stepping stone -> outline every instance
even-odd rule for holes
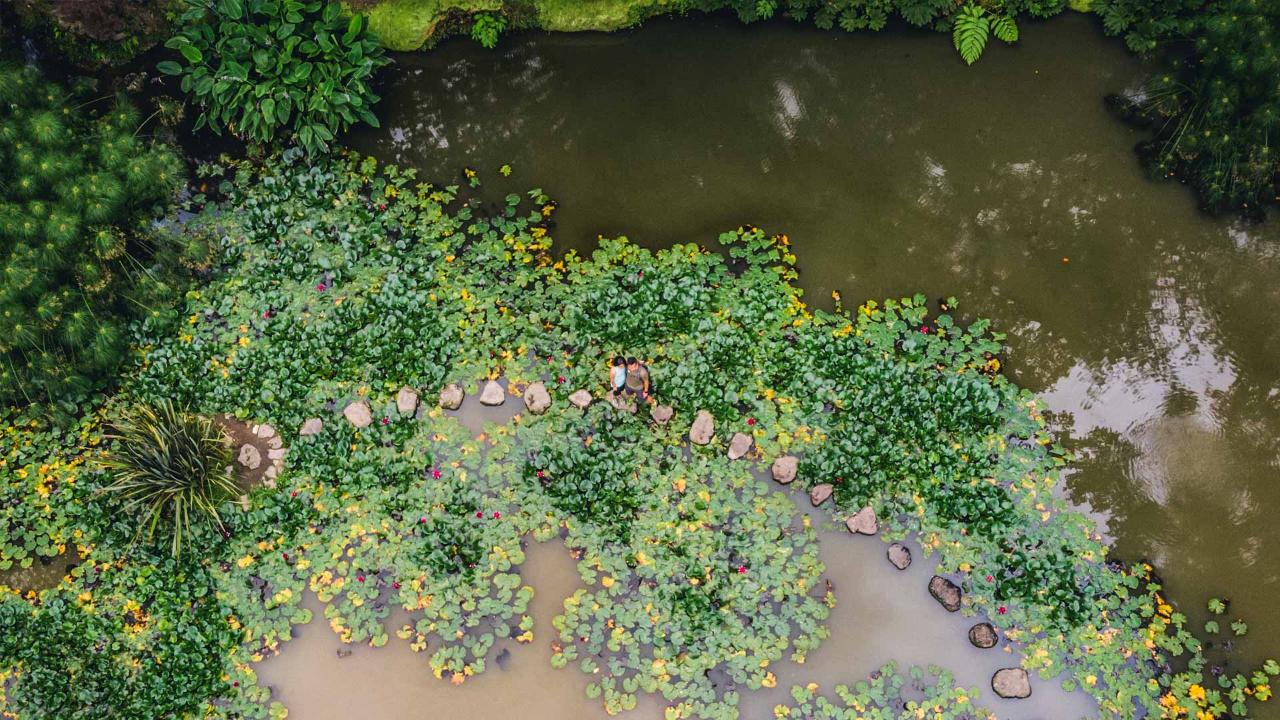
[[[1029,697],[1032,693],[1029,677],[1025,669],[1021,668],[1002,668],[992,675],[991,685],[993,690],[999,697],[1010,699],[1020,699]]]
[[[887,557],[890,563],[899,570],[904,570],[908,568],[912,561],[912,553],[904,544],[895,542],[890,545],[887,551]]]
[[[275,429],[269,424],[263,424],[256,426],[255,433],[259,438],[266,439],[274,437],[276,433]]]
[[[584,389],[580,389],[569,395],[568,400],[572,406],[584,410],[590,406],[593,401],[593,397],[590,392]]]
[[[282,460],[286,454],[286,450],[283,448],[273,448],[268,451],[268,458],[274,461],[277,460]]]
[[[749,452],[753,445],[753,438],[749,435],[739,432],[734,435],[731,440],[728,452],[728,459],[735,460],[742,458]]]
[[[321,419],[317,418],[309,418],[304,422],[299,431],[299,436],[306,437],[317,435],[323,430],[323,423]]]
[[[968,632],[968,637],[971,644],[980,649],[988,649],[994,647],[998,642],[998,635],[994,627],[990,623],[982,622],[973,625]]]
[[[503,387],[496,381],[490,380],[485,385],[479,399],[480,403],[487,406],[501,406],[505,401],[506,397],[506,393]]]
[[[875,535],[878,531],[878,525],[876,516],[873,508],[866,506],[850,517],[846,521],[846,526],[851,533],[867,535]]]
[[[439,406],[447,410],[457,410],[461,405],[464,399],[464,393],[461,387],[457,384],[451,383],[443,388],[440,394],[438,402]]]
[[[689,436],[690,441],[695,444],[704,446],[708,444],[714,436],[714,419],[708,411],[704,410],[699,410],[690,429]]]
[[[283,448],[283,441],[277,434],[268,439],[267,444],[269,448],[274,449]]]
[[[789,484],[796,478],[798,469],[798,458],[790,455],[785,455],[777,458],[773,463],[771,469],[771,473],[774,480],[781,484]]]
[[[928,587],[930,594],[949,612],[955,612],[960,609],[962,598],[962,591],[956,584],[945,578],[938,576],[933,576]]]
[[[249,470],[256,470],[262,464],[262,457],[260,451],[251,444],[245,444],[240,447],[237,459],[238,463]]]
[[[611,391],[607,396],[607,400],[612,407],[616,410],[633,414],[637,411],[637,407],[635,403],[626,399],[623,395]]]
[[[415,412],[419,403],[419,398],[417,393],[412,389],[408,387],[403,387],[397,392],[396,401],[397,410],[402,414],[411,414]]]
[[[655,423],[660,426],[664,426],[670,421],[674,414],[673,408],[669,406],[658,405],[651,408],[651,416]]]
[[[810,496],[811,504],[816,507],[822,504],[832,496],[834,490],[833,485],[825,483],[814,486],[810,491]]]
[[[523,395],[524,402],[527,408],[532,414],[539,415],[545,413],[551,406],[551,398],[544,384],[540,382],[535,382],[528,386]]]
[[[278,476],[281,469],[278,465],[274,465],[268,467],[264,474],[264,477],[269,480],[273,480]]]
[[[351,403],[344,408],[343,413],[344,417],[348,420],[351,425],[357,428],[363,428],[369,426],[372,422],[372,416],[369,404],[365,401],[357,401]]]

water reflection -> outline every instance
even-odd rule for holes
[[[539,185],[563,203],[553,235],[563,248],[589,248],[599,234],[626,235],[648,246],[708,240],[747,221],[791,236],[809,297],[880,297],[915,292],[960,297],[965,312],[988,317],[1009,336],[1006,366],[1019,382],[1044,394],[1056,422],[1082,457],[1068,484],[1072,501],[1090,504],[1106,521],[1121,556],[1157,559],[1174,598],[1193,611],[1210,595],[1228,595],[1253,628],[1244,651],[1256,658],[1280,649],[1280,618],[1269,602],[1280,582],[1280,528],[1266,510],[1280,503],[1280,282],[1280,224],[1253,226],[1201,216],[1182,187],[1147,182],[1131,151],[1141,135],[1109,117],[1101,98],[1132,82],[1141,69],[1083,15],[1026,27],[1017,47],[992,47],[973,68],[960,63],[946,38],[932,33],[838,34],[785,24],[742,27],[730,21],[656,22],[630,36],[531,35],[508,39],[496,53],[453,42],[430,54],[401,57],[380,109],[386,128],[352,138],[359,148],[423,170],[423,177],[453,182],[464,165],[482,169],[495,195]],[[493,172],[506,162],[517,171],[505,182]]]

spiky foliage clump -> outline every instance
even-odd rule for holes
[[[218,507],[238,491],[234,479],[226,470],[231,461],[231,450],[219,425],[210,417],[182,411],[165,399],[152,406],[140,405],[128,410],[115,423],[115,431],[106,437],[115,442],[101,464],[114,478],[106,490],[122,499],[126,507],[138,515],[140,533],[145,529],[149,538],[154,537],[158,527],[164,525],[172,531],[171,548],[175,556],[180,555],[183,546],[200,525],[224,530]]]
[[[35,70],[0,66],[0,403],[64,401],[68,405],[112,375],[126,350],[126,323],[171,294],[161,269],[167,248],[150,226],[153,216],[174,196],[182,178],[180,161],[169,151],[137,135],[142,119],[123,101],[94,118],[77,109],[77,101],[63,86],[43,80]]]

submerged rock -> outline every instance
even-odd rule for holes
[[[569,395],[568,400],[571,405],[579,409],[586,409],[593,403],[593,397],[589,391],[584,389],[580,389]]]
[[[674,410],[671,406],[658,405],[651,408],[651,416],[655,423],[661,426],[665,426],[670,421],[674,414]]]
[[[344,417],[356,428],[362,428],[366,427],[372,423],[372,416],[370,407],[366,401],[358,401],[351,403],[344,408],[343,413]]]
[[[339,658],[345,658],[351,656],[353,651],[350,647],[343,646],[338,648],[335,655]]]
[[[955,612],[960,609],[962,598],[962,591],[957,585],[948,579],[938,576],[933,576],[928,587],[930,594],[949,612]]]
[[[1019,699],[1029,697],[1032,693],[1029,677],[1025,669],[1019,668],[1002,668],[992,675],[991,685],[993,690],[999,697],[1009,699]]]
[[[731,440],[728,452],[728,459],[735,460],[742,458],[749,452],[753,445],[753,438],[749,435],[739,432],[734,435]]]
[[[500,406],[505,402],[506,396],[505,390],[497,381],[489,380],[483,387],[479,400],[482,405],[491,406]]]
[[[867,535],[875,535],[878,531],[878,524],[874,509],[867,505],[846,520],[846,526],[851,533]]]
[[[464,393],[461,387],[457,383],[452,383],[445,386],[441,391],[438,402],[439,406],[447,410],[457,410],[461,405],[464,399]]]
[[[309,418],[304,422],[299,431],[299,436],[305,437],[317,435],[323,430],[323,421],[318,418]]]
[[[796,478],[798,469],[798,457],[787,455],[776,458],[771,467],[771,473],[774,480],[781,484],[789,484]]]
[[[901,543],[895,542],[890,545],[887,551],[887,557],[890,563],[899,570],[904,570],[908,568],[912,561],[912,554],[909,548]]]
[[[998,642],[998,635],[996,630],[990,623],[980,622],[972,626],[968,633],[969,642],[976,647],[983,649],[988,649],[994,647]]]
[[[691,427],[689,433],[689,438],[692,443],[699,445],[708,445],[714,436],[714,420],[711,414],[705,410],[699,410]]]
[[[526,408],[533,414],[537,415],[545,413],[551,406],[551,398],[544,384],[540,382],[535,382],[528,386],[524,392],[523,397]]]
[[[810,496],[811,504],[816,507],[822,504],[833,495],[833,485],[826,483],[814,486],[810,491]]]
[[[416,411],[419,401],[418,394],[412,389],[408,387],[402,387],[398,392],[396,398],[396,403],[398,411],[402,414],[410,414]]]
[[[495,656],[495,661],[500,670],[505,671],[509,669],[510,658],[511,654],[509,648],[504,648]]]
[[[256,447],[251,444],[245,444],[240,447],[237,459],[237,463],[250,470],[254,470],[261,466],[262,460],[261,452]]]

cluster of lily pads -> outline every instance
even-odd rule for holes
[[[322,420],[320,431],[294,440],[276,486],[253,489],[244,508],[227,510],[229,537],[206,531],[194,556],[177,561],[132,538],[127,518],[96,492],[106,481],[91,459],[104,451],[91,428],[62,438],[17,426],[5,438],[9,522],[33,528],[31,539],[4,543],[0,563],[53,552],[75,537],[86,560],[59,587],[39,594],[0,593],[0,710],[25,718],[94,716],[105,708],[153,707],[225,718],[280,717],[286,710],[257,682],[252,663],[279,652],[313,613],[302,601],[312,592],[341,640],[382,646],[393,632],[424,654],[436,677],[458,684],[483,671],[500,641],[544,642],[554,666],[577,665],[609,713],[633,708],[640,692],[661,694],[670,718],[734,718],[740,693],[778,683],[770,664],[802,659],[828,636],[823,622],[834,599],[822,585],[814,532],[790,499],[759,482],[751,472],[784,452],[800,456],[803,482],[832,484],[839,518],[870,505],[888,538],[913,541],[966,591],[966,611],[985,614],[1023,651],[1029,668],[1090,693],[1106,715],[1247,713],[1246,697],[1266,700],[1275,666],[1207,681],[1199,643],[1164,597],[1149,567],[1114,564],[1092,525],[1051,494],[1066,456],[1052,444],[1035,400],[999,375],[1000,340],[982,321],[964,328],[917,297],[832,312],[812,311],[803,300],[788,239],[745,226],[719,236],[717,251],[691,244],[654,252],[622,240],[604,240],[591,256],[554,255],[549,237],[556,207],[539,190],[491,203],[480,188],[419,184],[413,174],[352,156],[308,164],[293,150],[264,167],[205,168],[215,195],[194,197],[188,232],[207,234],[220,248],[219,270],[203,288],[188,293],[179,331],[140,330],[138,368],[112,404],[175,398],[200,413],[227,413],[292,434],[309,419]],[[889,665],[869,680],[821,697],[814,687],[796,688],[779,717],[968,717],[977,696],[936,668],[906,676]],[[553,410],[473,434],[435,406],[435,393],[449,382],[469,387],[500,375],[513,390],[542,381],[552,392]],[[565,600],[552,638],[534,638],[521,566],[528,543],[561,538],[577,560],[582,587]],[[644,358],[675,418],[664,425],[600,402],[580,411],[566,401],[579,388],[603,395],[604,360],[620,353]],[[32,468],[77,466],[76,490],[54,487],[44,504]],[[705,447],[687,443],[688,422],[702,409],[714,415],[717,438]],[[724,440],[737,432],[753,440],[745,460],[728,460]],[[351,402],[367,402],[373,422],[357,429],[341,413]],[[422,397],[406,410],[395,398],[406,385]]]

